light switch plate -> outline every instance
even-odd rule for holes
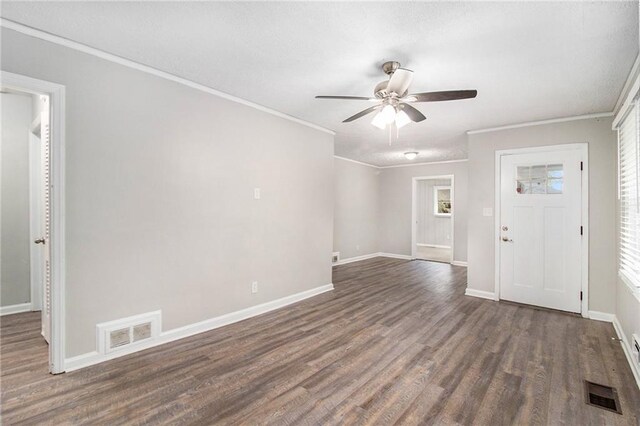
[[[261,193],[260,188],[254,188],[254,199],[260,199],[261,195]]]
[[[483,208],[483,216],[488,217],[494,216],[493,215],[493,209],[491,208]]]

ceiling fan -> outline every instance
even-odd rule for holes
[[[364,100],[378,103],[344,120],[345,123],[353,121],[373,112],[378,111],[372,122],[373,125],[381,129],[385,129],[387,125],[394,123],[398,129],[411,122],[419,122],[427,119],[421,112],[410,104],[416,102],[434,102],[475,98],[478,90],[464,90],[431,92],[408,94],[408,89],[411,84],[413,76],[413,71],[401,67],[401,63],[394,61],[387,61],[382,66],[382,70],[390,76],[388,80],[377,84],[374,90],[374,97],[342,96],[316,96],[317,99]]]

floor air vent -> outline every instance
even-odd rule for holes
[[[615,388],[591,382],[585,380],[585,395],[587,404],[620,414],[622,413],[617,392]]]

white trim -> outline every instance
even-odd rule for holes
[[[377,169],[381,168],[380,167],[367,163],[351,159],[335,155],[334,154],[334,158],[349,162],[365,166],[371,167]]]
[[[453,211],[450,216],[451,220],[451,250],[449,263],[452,263],[454,259],[455,235],[455,214],[456,210],[455,195],[455,176],[452,174],[444,175],[422,176],[412,178],[412,194],[411,217],[411,257],[416,260],[417,256],[417,239],[416,235],[417,231],[417,189],[418,181],[423,180],[431,180],[448,179],[450,180],[451,200],[453,207]]]
[[[275,110],[240,98],[192,81],[116,55],[68,39],[9,20],[5,18],[0,18],[0,26],[16,31],[23,34],[60,45],[75,50],[98,57],[102,59],[134,69],[190,87],[264,112],[332,135],[336,134],[334,131]]]
[[[436,161],[430,162],[426,162],[407,164],[394,165],[386,166],[377,166],[372,164],[359,161],[336,155],[333,157],[339,159],[346,161],[378,169],[386,169],[402,167],[413,167],[430,165],[466,162],[468,161],[468,159],[448,160]]]
[[[379,169],[385,169],[403,167],[411,167],[431,165],[438,164],[446,164],[453,163],[466,162],[469,160],[467,159],[459,159],[457,160],[446,160],[429,162],[425,162],[409,164],[405,164],[386,166],[378,166]]]
[[[381,256],[380,255],[380,253],[375,252],[377,253],[373,253],[349,258],[342,259],[337,262],[333,263],[333,266],[342,265],[350,263],[356,262],[373,258]]]
[[[466,134],[471,135],[519,128],[533,126],[566,122],[579,120],[608,117],[613,116],[613,112],[601,112],[603,113],[598,113],[567,117],[528,122],[506,125],[497,127],[474,130],[467,131]]]
[[[157,338],[124,348],[120,351],[104,354],[94,351],[66,359],[65,366],[67,372],[76,370],[146,349],[212,330],[250,318],[281,308],[334,289],[333,284],[328,284],[258,305],[185,326],[162,332]]]
[[[626,94],[624,102],[620,108],[617,112],[615,117],[612,123],[612,129],[616,130],[618,126],[631,110],[634,100],[640,92],[640,74]]]
[[[464,267],[468,267],[468,262],[466,261],[461,261],[455,260],[451,262],[452,265],[457,266]]]
[[[473,289],[467,287],[465,291],[465,295],[479,298],[491,300],[495,300],[495,294],[492,292],[485,291]]]
[[[50,222],[51,288],[51,332],[49,348],[49,358],[50,372],[55,374],[64,372],[65,346],[65,252],[65,110],[65,86],[4,71],[0,71],[0,80],[3,86],[9,88],[35,94],[44,94],[49,96],[51,112],[50,121],[50,133],[51,213]],[[3,18],[0,23],[4,22]]]
[[[397,254],[380,252],[379,254],[378,252],[379,257],[385,257],[398,259],[409,260],[413,260],[414,258],[412,256],[408,255]]]
[[[636,382],[639,389],[640,387],[640,368],[633,358],[633,351],[629,342],[617,317],[618,316],[614,316],[612,323],[617,335],[621,345],[626,358],[629,364]]]
[[[441,248],[445,249],[449,249],[452,247],[450,246],[440,245],[421,243],[416,243],[416,246],[421,247]]]
[[[33,311],[32,310],[32,305],[29,301],[29,303],[25,303],[6,306],[0,307],[0,316]]]
[[[501,175],[501,157],[507,155],[525,154],[530,153],[559,151],[572,149],[582,151],[583,170],[581,176],[582,181],[581,206],[583,233],[581,241],[581,289],[583,297],[581,304],[581,315],[587,319],[589,312],[589,232],[589,166],[588,143],[561,144],[556,145],[500,150],[496,150],[494,164],[495,169],[494,180],[494,197],[495,201],[494,208],[495,213],[494,234],[494,287],[495,301],[500,299],[500,253],[501,191],[500,183]]]
[[[640,288],[633,284],[624,271],[619,269],[618,272],[618,276],[621,281],[627,286],[627,288],[632,295],[639,303],[640,301]]]
[[[40,140],[40,136],[35,134],[35,132],[40,132],[40,112],[37,117],[33,122],[30,128],[28,145],[29,155],[29,236],[30,240],[29,249],[30,287],[30,299],[33,306],[32,310],[41,310],[43,305],[42,303],[43,295],[43,259],[42,246],[32,242],[42,237],[42,220],[43,220],[41,199],[42,195],[41,190],[43,183],[41,169]]]
[[[593,320],[607,322],[613,322],[615,318],[615,315],[610,313],[606,313],[597,311],[589,311],[588,314],[588,318]]]
[[[633,76],[637,73],[640,66],[640,54],[638,54],[626,79],[625,83],[613,110],[614,114],[618,114],[624,100],[626,94],[629,93],[629,89],[633,84]]]

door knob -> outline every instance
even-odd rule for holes
[[[45,240],[44,238],[40,238],[33,241],[35,242],[33,243],[38,244],[45,244]]]
[[[508,238],[509,237],[503,236],[502,239],[502,241],[507,242],[513,242],[513,240]]]

